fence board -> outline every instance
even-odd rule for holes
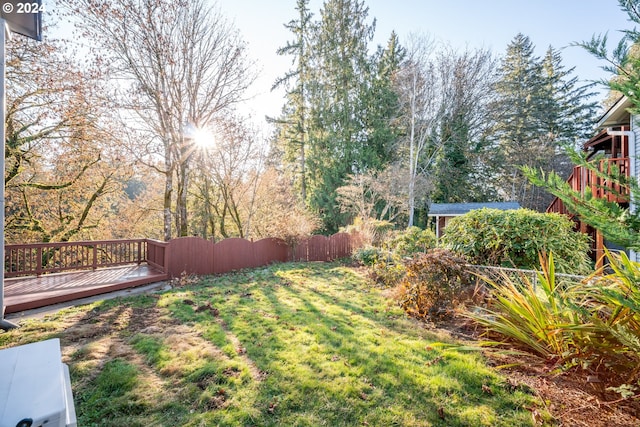
[[[308,252],[306,261],[321,261],[325,262],[330,260],[330,251],[329,247],[330,241],[326,236],[316,235],[308,239],[309,244],[308,248]]]
[[[215,244],[214,249],[214,261],[212,273],[219,274],[256,266],[254,260],[254,250],[253,243],[245,239],[239,238],[228,238]]]
[[[284,240],[276,238],[264,238],[253,243],[254,255],[254,263],[256,267],[270,264],[276,262],[286,262],[289,260],[290,250],[288,245]]]
[[[213,271],[213,246],[211,242],[199,237],[184,237],[173,239],[168,242],[168,247],[165,249],[169,251],[168,267],[167,271],[171,277],[179,277],[182,273],[202,275],[211,274]]]
[[[339,233],[332,235],[329,239],[329,260],[336,260],[341,258],[345,258],[351,255],[352,251],[351,244],[350,235],[346,233]]]
[[[293,255],[290,261],[300,262],[300,261],[304,262],[308,260],[308,251],[309,243],[308,239],[305,239],[296,243],[292,251]]]

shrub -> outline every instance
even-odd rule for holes
[[[435,247],[437,243],[437,239],[435,233],[429,229],[421,229],[418,227],[412,226],[401,232],[384,244],[390,250],[391,250],[394,255],[402,258],[407,257],[419,252],[426,252],[427,250]]]
[[[406,274],[396,289],[395,297],[406,312],[410,315],[421,319],[438,320],[451,316],[457,306],[469,299],[473,292],[473,280],[471,274],[466,271],[464,259],[447,250],[438,248],[430,250],[426,253],[417,255],[406,263]]]
[[[394,237],[380,244],[383,247],[369,246],[365,246],[359,249],[354,253],[353,258],[364,265],[370,267],[373,278],[379,283],[390,287],[395,286],[401,281],[404,276],[406,271],[403,259],[417,253],[426,251],[435,246],[437,240],[434,233],[430,230],[423,230],[417,227],[411,227],[407,229],[396,233]]]
[[[633,380],[638,380],[640,376],[640,263],[631,261],[625,253],[613,254],[606,252],[612,273],[600,277],[596,271],[589,279],[591,285],[583,298],[593,302],[590,319],[597,329],[598,339],[588,341],[588,351],[599,356],[617,373],[621,373]]]
[[[560,273],[588,274],[591,270],[591,263],[587,254],[589,249],[588,238],[585,234],[574,231],[572,221],[560,214],[544,214],[525,209],[504,211],[493,209],[482,209],[472,211],[464,215],[454,218],[447,224],[442,241],[444,247],[468,258],[471,263],[478,264],[535,269],[538,264],[538,254],[542,252],[553,253],[557,261],[556,267]]]
[[[353,259],[366,266],[372,266],[378,261],[389,257],[390,255],[387,251],[377,247],[368,245],[357,249],[353,255]]]
[[[387,287],[395,287],[402,280],[406,273],[405,265],[402,261],[391,258],[384,259],[381,259],[371,267],[372,278],[378,283]]]
[[[486,307],[479,307],[466,315],[493,332],[507,338],[518,347],[545,359],[552,359],[556,357],[567,357],[577,354],[575,337],[579,332],[573,328],[583,323],[580,310],[575,305],[581,284],[577,283],[565,283],[561,286],[557,286],[552,254],[548,261],[541,259],[542,271],[537,274],[537,281],[530,280],[525,273],[516,278],[504,272],[495,280],[483,277],[489,286],[491,294],[490,305]]]
[[[366,244],[378,247],[382,245],[386,238],[393,229],[393,224],[390,222],[382,220],[378,220],[371,218],[363,219],[358,217],[354,219],[353,224],[341,228],[339,231],[349,233],[358,233]]]

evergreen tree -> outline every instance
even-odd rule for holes
[[[308,0],[297,0],[298,18],[287,25],[296,38],[279,50],[279,54],[292,56],[295,68],[276,82],[276,86],[285,85],[287,92],[287,102],[277,122],[277,147],[283,154],[284,165],[292,174],[300,195],[311,209],[322,217],[325,232],[333,232],[346,223],[347,217],[340,211],[336,189],[344,185],[350,175],[383,169],[393,156],[393,145],[397,136],[397,125],[394,120],[398,113],[398,101],[391,82],[401,61],[402,51],[396,35],[392,34],[386,49],[381,48],[372,56],[368,50],[375,28],[375,21],[368,24],[368,9],[361,0],[327,0],[321,9],[319,21],[314,22],[308,8]]]
[[[500,181],[503,197],[515,201],[528,208],[545,210],[552,196],[532,187],[520,170],[524,166],[548,171],[562,169],[567,163],[562,154],[561,146],[567,144],[574,146],[589,134],[595,116],[596,104],[588,100],[595,95],[589,91],[592,85],[577,86],[577,78],[571,76],[573,69],[565,70],[558,52],[550,47],[542,60],[534,55],[534,46],[527,36],[519,33],[509,45],[499,71],[499,80],[495,87],[498,97],[494,111],[496,118],[495,136],[501,158],[498,162]]]
[[[397,155],[393,152],[401,130],[399,125],[400,107],[400,100],[394,84],[401,64],[406,54],[404,49],[400,44],[396,33],[392,32],[385,48],[379,46],[376,54],[372,59],[371,71],[368,76],[370,80],[367,88],[363,94],[362,111],[367,140],[364,146],[360,148],[362,163],[369,169],[380,170]]]
[[[518,34],[507,47],[506,54],[498,71],[500,78],[495,87],[498,97],[496,108],[496,134],[499,151],[503,158],[500,172],[503,191],[507,199],[517,201],[528,207],[525,196],[527,182],[523,180],[519,172],[520,166],[535,163],[540,157],[538,138],[542,127],[541,120],[544,85],[540,60],[534,54],[534,46],[528,37],[522,34]]]
[[[368,10],[360,0],[329,0],[324,3],[321,13],[321,20],[314,41],[316,56],[316,84],[311,93],[311,101],[314,132],[312,146],[309,154],[310,188],[309,202],[312,208],[320,213],[327,232],[334,232],[346,221],[336,202],[336,189],[343,185],[348,175],[363,172],[366,168],[361,155],[367,140],[364,126],[363,107],[363,95],[366,91],[370,62],[368,54],[368,44],[374,36],[375,23],[367,24]]]
[[[312,58],[309,43],[309,39],[313,24],[311,20],[312,16],[308,8],[309,0],[297,0],[298,19],[291,21],[284,26],[294,34],[295,39],[276,51],[278,55],[288,55],[293,57],[292,61],[295,68],[276,81],[273,88],[286,86],[286,101],[281,118],[277,120],[280,134],[278,138],[285,155],[284,160],[291,167],[294,185],[299,191],[300,199],[305,202],[307,194],[306,152],[308,148],[309,132],[308,128],[307,87],[310,83],[311,77],[311,62]]]
[[[368,23],[368,10],[362,0],[327,0],[321,9],[319,21],[313,21],[308,8],[308,0],[297,0],[298,17],[285,26],[294,33],[294,39],[277,52],[293,58],[294,68],[273,85],[286,87],[287,102],[280,117],[276,120],[277,132],[273,149],[280,153],[286,170],[290,172],[301,199],[322,218],[324,231],[333,232],[348,222],[348,216],[340,210],[337,189],[343,186],[350,176],[383,170],[395,156],[395,146],[399,132],[398,120],[400,105],[394,82],[404,54],[395,32],[391,35],[385,48],[379,47],[373,55],[369,55],[369,45],[375,32],[375,21]]]
[[[593,128],[592,124],[597,110],[597,102],[593,100],[595,94],[593,90],[595,83],[579,86],[578,76],[572,76],[575,67],[566,70],[562,63],[562,58],[559,52],[550,45],[542,62],[544,88],[541,113],[541,118],[543,130],[552,135],[556,145],[566,145],[575,146],[577,142],[581,142],[591,137],[593,133]]]

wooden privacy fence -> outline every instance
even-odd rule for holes
[[[235,238],[226,239],[216,243],[197,237],[187,237],[170,240],[167,245],[168,255],[167,273],[172,277],[176,277],[184,273],[201,275],[226,273],[230,271],[267,265],[276,262],[301,261],[305,262],[314,261],[329,261],[350,256],[355,248],[360,247],[360,240],[358,236],[345,233],[338,233],[328,237],[318,235],[301,241],[294,245],[290,245],[283,240],[275,238],[267,238],[253,242],[245,239]]]
[[[177,277],[184,273],[201,275],[210,274],[218,274],[240,269],[262,266],[275,262],[300,261],[328,261],[350,256],[355,248],[360,246],[359,236],[345,233],[339,233],[332,236],[314,236],[291,246],[281,239],[267,238],[255,242],[238,238],[229,238],[216,243],[197,237],[188,237],[173,239],[167,243],[149,239],[68,242],[5,245],[5,277],[33,276],[75,270],[95,269],[115,266],[146,263],[171,277]]]

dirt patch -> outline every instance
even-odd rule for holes
[[[525,384],[535,391],[538,396],[545,402],[548,410],[556,419],[559,426],[583,427],[640,427],[640,404],[639,400],[631,401],[618,401],[619,395],[604,393],[591,385],[581,375],[569,374],[558,376],[551,375],[541,367],[537,369],[530,367],[516,368],[501,372],[512,381]]]

